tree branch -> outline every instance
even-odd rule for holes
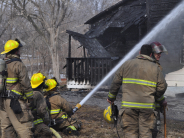
[[[62,0],[61,9],[62,7],[60,15],[58,19],[58,25],[57,23],[56,28],[57,28],[62,24],[60,23],[64,20],[66,13],[66,12],[68,8],[68,2],[67,2],[64,0]]]

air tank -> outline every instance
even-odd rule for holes
[[[4,84],[5,76],[1,76],[3,75],[0,73],[0,93],[3,92],[4,88]],[[4,60],[0,59],[0,72],[2,72],[2,71],[6,69],[6,64]]]

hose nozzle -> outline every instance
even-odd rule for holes
[[[80,107],[81,109],[81,104],[79,102],[73,110],[73,115]]]
[[[73,115],[78,109],[78,107],[75,107],[73,110]]]

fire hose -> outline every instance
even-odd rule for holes
[[[56,137],[57,138],[62,138],[58,132],[52,128],[50,126],[50,129],[52,132]]]

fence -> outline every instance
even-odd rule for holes
[[[116,58],[67,58],[67,88],[81,88],[79,89],[91,88],[98,84],[102,79],[114,66],[117,62],[119,58],[115,57]],[[110,83],[107,83],[103,85],[107,85],[106,86]]]

